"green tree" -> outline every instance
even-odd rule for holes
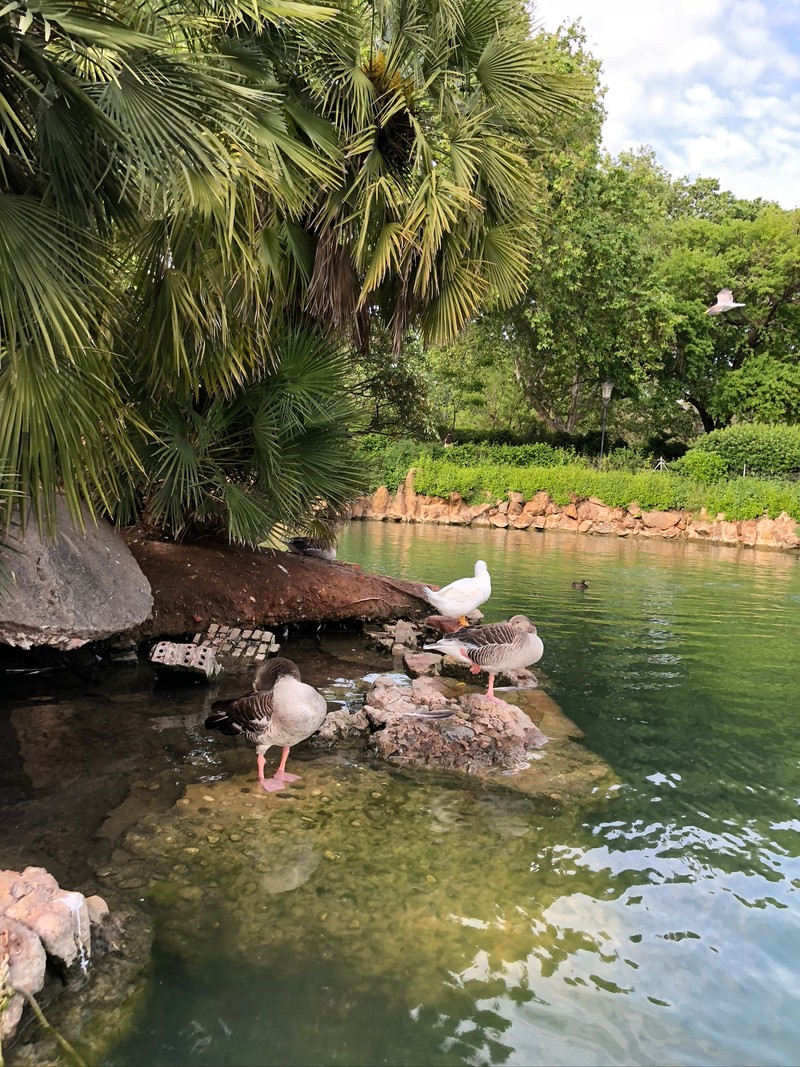
[[[516,377],[511,349],[505,339],[497,336],[491,325],[491,316],[488,326],[482,319],[473,324],[448,347],[431,349],[428,358],[428,376],[430,400],[440,431],[456,433],[460,429],[492,430],[523,434],[530,430],[534,421]]]
[[[656,281],[656,228],[663,214],[668,181],[648,152],[613,160],[599,150],[600,133],[604,114],[598,62],[588,53],[582,29],[572,26],[538,40],[542,56],[556,71],[582,77],[593,87],[590,106],[562,121],[551,144],[540,139],[538,129],[531,132],[527,149],[546,191],[532,240],[532,262],[523,296],[510,308],[483,315],[483,330],[497,349],[506,347],[513,371],[508,388],[521,391],[525,407],[547,431],[571,434],[594,421],[600,409],[599,385],[608,375],[617,383],[617,394],[634,394],[658,364],[661,344],[671,329],[671,313]]]
[[[788,211],[761,201],[741,201],[719,190],[717,181],[702,180],[689,185],[684,180],[673,184],[677,191],[664,232],[664,255],[661,261],[661,275],[676,314],[675,332],[664,361],[662,384],[666,392],[689,403],[698,414],[706,431],[728,424],[733,418],[760,421],[796,421],[800,407],[800,397],[797,393],[800,344],[800,211]],[[718,290],[727,286],[746,307],[714,317],[704,314]]]
[[[511,345],[517,377],[533,410],[549,430],[572,433],[599,410],[599,385],[606,377],[614,380],[618,395],[634,395],[659,364],[662,345],[671,328],[670,310],[656,281],[657,248],[653,229],[658,219],[651,191],[652,158],[648,155],[628,156],[615,160],[599,155],[592,145],[579,152],[571,150],[553,162],[546,224],[537,243],[537,254],[524,300],[511,315],[497,318],[497,325]]]

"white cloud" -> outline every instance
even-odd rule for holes
[[[800,6],[793,0],[717,0],[654,0],[646,6],[639,0],[539,0],[533,16],[548,29],[581,18],[592,53],[602,62],[607,114],[603,143],[613,153],[644,144],[651,144],[661,162],[675,175],[718,177],[722,186],[740,196],[778,200],[786,208],[800,206]]]

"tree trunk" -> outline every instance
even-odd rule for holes
[[[567,433],[573,434],[579,418],[579,404],[581,393],[582,380],[577,368],[573,375],[570,396],[570,406],[565,428]]]
[[[686,395],[686,401],[694,407],[698,414],[702,422],[705,432],[709,433],[717,428],[715,421],[707,410],[700,402],[690,395]]]

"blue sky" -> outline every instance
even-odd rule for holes
[[[742,197],[776,200],[785,208],[800,207],[800,0],[539,0],[533,5],[534,21],[549,30],[579,18],[586,29],[590,50],[602,63],[607,117],[603,133],[605,147],[613,153],[647,144],[653,147],[659,161],[674,176],[717,177],[722,187]]]

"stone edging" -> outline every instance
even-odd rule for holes
[[[529,501],[519,492],[509,492],[506,499],[475,505],[468,505],[458,492],[451,493],[448,499],[417,494],[414,489],[412,469],[393,495],[384,485],[369,496],[357,500],[352,507],[351,518],[357,519],[519,529],[557,530],[604,535],[652,537],[712,542],[760,548],[791,550],[800,549],[799,523],[785,512],[774,519],[765,516],[752,520],[727,521],[722,513],[712,516],[704,510],[698,515],[685,511],[645,511],[633,502],[625,508],[608,506],[595,497],[583,499],[576,496],[565,506],[557,505],[546,491],[539,491]]]

